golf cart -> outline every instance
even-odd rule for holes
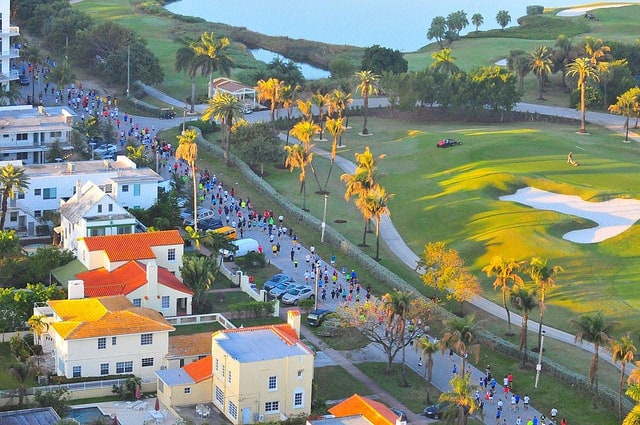
[[[159,118],[162,119],[171,119],[175,118],[176,114],[173,108],[162,108],[160,111]]]

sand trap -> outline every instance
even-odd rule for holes
[[[600,242],[618,235],[625,231],[640,219],[640,201],[633,199],[622,199],[618,198],[603,202],[586,202],[578,196],[563,195],[528,187],[517,190],[516,194],[499,197],[503,201],[511,201],[542,210],[549,210],[589,219],[599,224],[594,228],[572,231],[563,235],[563,239],[577,243],[587,244]]]
[[[595,5],[582,7],[569,9],[564,10],[557,13],[557,16],[568,17],[580,16],[590,11],[603,8],[608,8],[621,7],[633,5],[629,3],[617,3],[613,4]]]

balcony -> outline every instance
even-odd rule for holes
[[[20,34],[19,27],[17,26],[9,26],[7,31],[0,30],[0,37],[12,37],[19,36]]]
[[[11,48],[7,51],[4,51],[0,52],[0,58],[3,59],[9,59],[18,58],[20,57],[20,53],[19,49]]]
[[[17,70],[12,70],[8,73],[0,73],[0,83],[5,83],[11,81],[18,80],[19,78],[19,71]]]

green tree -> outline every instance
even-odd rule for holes
[[[378,184],[376,184],[367,192],[366,196],[357,200],[356,204],[367,220],[374,219],[376,226],[375,230],[376,240],[376,253],[374,258],[376,261],[380,261],[379,252],[379,236],[380,222],[383,216],[390,216],[390,211],[388,208],[388,204],[395,195],[386,193],[386,190]]]
[[[621,372],[619,385],[618,404],[618,414],[620,419],[622,419],[622,396],[625,377],[625,371],[627,363],[633,362],[637,351],[632,338],[628,334],[623,336],[618,340],[612,340],[610,348],[612,355],[612,360],[614,363],[621,362]]]
[[[196,142],[197,134],[195,130],[187,130],[182,134],[177,136],[179,143],[175,153],[176,160],[184,160],[187,164],[192,177],[193,203],[193,209],[194,227],[196,234],[198,230],[197,211],[197,181],[196,162],[198,155],[198,147]]]
[[[320,127],[311,121],[305,119],[295,124],[290,132],[292,136],[301,141],[304,146],[305,153],[304,157],[314,176],[318,186],[318,191],[322,194],[322,189],[317,174],[313,165],[313,156],[311,153],[313,147],[310,143],[312,136],[320,132]]]
[[[150,167],[152,164],[152,159],[148,157],[146,150],[146,146],[143,144],[139,144],[138,146],[128,145],[126,146],[127,150],[127,158],[128,158],[135,163],[137,167]]]
[[[371,71],[369,70],[363,70],[355,73],[356,87],[356,91],[362,95],[363,99],[363,112],[364,118],[363,129],[361,133],[363,135],[368,135],[369,133],[367,128],[368,106],[369,96],[378,94],[378,88],[379,76]]]
[[[184,257],[183,265],[180,269],[181,276],[185,285],[194,292],[193,299],[193,308],[194,314],[210,313],[211,304],[209,298],[209,291],[215,279],[218,267],[215,261],[208,257]]]
[[[270,78],[267,80],[259,80],[255,88],[260,102],[268,102],[270,111],[270,119],[273,124],[275,121],[275,111],[282,102],[282,94],[286,85],[284,81],[281,81],[276,78]]]
[[[635,362],[636,368],[631,371],[627,382],[629,386],[626,391],[626,395],[636,402],[636,404],[623,420],[622,425],[636,425],[640,424],[640,362]]]
[[[331,152],[330,161],[330,166],[324,188],[324,192],[327,192],[328,183],[331,175],[337,153],[338,142],[342,135],[346,130],[346,128],[343,123],[343,119],[341,117],[337,118],[327,118],[326,123],[326,127],[327,131],[331,134],[332,138]]]
[[[274,78],[281,81],[285,81],[293,86],[301,86],[305,84],[305,79],[298,65],[291,60],[286,60],[286,61],[279,57],[275,57],[271,62],[267,64],[266,71],[266,78]]]
[[[348,59],[344,57],[338,56],[329,63],[329,70],[331,75],[331,79],[336,80],[342,80],[347,79],[354,74],[358,67]]]
[[[459,71],[458,66],[454,64],[456,58],[452,56],[452,50],[449,48],[445,48],[438,51],[432,53],[431,56],[434,61],[431,65],[432,68],[438,72],[441,72],[448,75],[453,74]]]
[[[586,107],[585,100],[585,91],[587,83],[590,78],[595,81],[599,81],[599,77],[597,73],[594,65],[589,58],[577,58],[567,66],[567,76],[577,76],[577,87],[580,91],[580,102],[581,120],[580,133],[586,133],[585,122]]]
[[[475,27],[475,31],[477,32],[479,31],[479,27],[484,23],[483,21],[483,17],[480,13],[476,13],[472,15],[471,22]]]
[[[231,41],[225,37],[217,38],[213,32],[203,32],[198,41],[190,42],[190,47],[200,59],[197,60],[198,66],[203,76],[209,74],[208,93],[208,99],[213,98],[213,88],[214,73],[217,71],[229,77],[233,62],[227,53]]]
[[[453,349],[462,359],[460,374],[466,374],[466,363],[469,354],[471,354],[477,363],[479,361],[480,345],[475,339],[475,333],[477,333],[475,322],[475,315],[471,314],[464,317],[452,317],[446,321],[445,331],[440,340],[441,351],[444,355],[446,349]]]
[[[546,310],[546,298],[548,293],[555,285],[555,276],[565,270],[560,266],[549,266],[547,260],[542,258],[534,257],[533,256],[527,269],[529,275],[535,284],[539,295],[539,305],[540,313],[539,318],[538,341],[537,349],[540,349],[542,334],[542,329],[544,317]]]
[[[500,26],[502,31],[504,31],[504,29],[511,21],[511,17],[508,11],[506,10],[499,10],[496,16],[496,21]]]
[[[29,178],[26,174],[25,168],[21,167],[14,167],[12,163],[0,168],[0,189],[2,197],[1,203],[0,224],[0,229],[4,229],[9,199],[14,199],[18,193],[25,193],[29,187]]]
[[[281,142],[277,133],[272,126],[262,122],[258,122],[235,127],[233,133],[234,140],[240,154],[244,161],[253,165],[258,164],[260,167],[260,175],[264,176],[264,165],[269,163],[274,164],[281,160]]]
[[[495,276],[496,278],[493,284],[494,290],[500,288],[502,292],[502,303],[507,315],[508,327],[508,334],[512,334],[511,329],[511,323],[510,312],[507,305],[507,297],[510,290],[508,285],[510,281],[514,283],[514,285],[519,285],[523,283],[522,278],[516,273],[520,268],[520,264],[513,259],[506,259],[501,256],[494,256],[488,265],[481,270],[486,273],[488,277]]]
[[[15,255],[20,253],[20,243],[19,239],[14,230],[0,230],[0,257],[5,258]]]
[[[69,402],[69,391],[65,388],[59,388],[52,391],[43,392],[39,390],[35,391],[34,400],[38,407],[52,407],[59,416],[63,417],[68,414]],[[57,425],[61,425],[59,421]],[[74,423],[77,425],[77,422]]]
[[[421,358],[424,357],[425,359],[425,377],[428,382],[431,382],[434,362],[433,359],[433,354],[441,350],[441,342],[437,340],[431,340],[428,336],[424,336],[417,339],[415,346],[417,351],[421,353]]]
[[[224,92],[219,92],[211,99],[209,99],[207,108],[203,112],[202,121],[210,121],[212,118],[220,121],[225,129],[225,136],[223,139],[223,146],[225,154],[225,165],[230,166],[230,151],[232,130],[234,121],[243,117],[244,105],[242,101],[234,95]]]
[[[631,115],[640,110],[640,88],[634,87],[617,97],[616,103],[608,107],[609,111],[615,114],[625,116],[625,122],[624,126],[625,130],[625,142],[629,141],[628,134],[629,136],[629,123]]]
[[[594,314],[588,314],[581,316],[577,319],[572,319],[571,324],[577,331],[575,338],[575,342],[582,343],[583,339],[592,342],[594,349],[594,354],[591,363],[589,373],[589,379],[592,386],[595,385],[596,396],[598,392],[598,384],[597,369],[599,357],[599,347],[605,345],[609,345],[611,339],[608,334],[617,324],[617,322],[607,322],[601,311]]]
[[[287,156],[285,161],[285,165],[292,173],[295,168],[300,168],[299,180],[300,182],[300,191],[303,195],[303,204],[302,209],[306,212],[306,168],[313,158],[313,153],[308,146],[301,142],[293,145],[287,145],[283,148],[287,151]]]
[[[196,93],[196,78],[199,68],[199,64],[198,62],[200,58],[190,46],[195,41],[191,40],[183,41],[183,45],[176,50],[175,59],[175,70],[179,72],[184,72],[191,80],[190,112],[194,113],[195,109]]]
[[[456,39],[459,38],[460,33],[469,23],[466,12],[461,10],[454,12],[450,13],[447,17],[447,26],[450,31],[454,33]]]
[[[544,100],[543,95],[544,82],[551,71],[551,65],[552,63],[551,56],[546,46],[540,46],[533,49],[530,54],[531,71],[535,74],[538,81],[539,93],[538,100]]]
[[[324,115],[325,109],[328,105],[329,99],[329,95],[318,91],[312,95],[310,99],[313,106],[314,106],[318,109],[318,113],[319,141],[324,141],[323,136]]]
[[[12,83],[6,84],[0,85],[0,106],[4,106],[15,105],[16,101],[22,100],[22,96],[18,84]]]
[[[407,339],[405,333],[407,326],[407,321],[411,315],[412,302],[416,296],[412,292],[396,290],[385,295],[383,299],[384,307],[386,310],[388,318],[386,332],[396,335],[402,348],[402,386],[407,387],[409,386],[406,376],[406,361],[405,350],[407,344],[403,342]]]
[[[527,360],[527,356],[528,350],[527,346],[528,334],[528,324],[529,314],[538,306],[535,289],[528,289],[522,286],[515,286],[510,293],[511,304],[521,313],[522,319],[522,324],[520,334],[520,344],[519,346],[521,358],[521,366],[525,367]]]
[[[42,345],[41,338],[42,335],[47,332],[49,328],[49,324],[46,320],[46,316],[42,315],[32,315],[27,322],[32,332],[36,335],[37,339],[37,343]]]
[[[446,32],[447,27],[447,23],[445,17],[441,16],[437,16],[432,19],[431,24],[427,32],[427,38],[430,40],[435,39],[437,42],[440,49],[444,48],[443,42]]]
[[[408,63],[406,59],[405,60],[401,51],[383,47],[377,44],[370,47],[365,48],[360,69],[369,70],[377,74],[381,74],[387,71],[395,74],[407,72],[408,68]]]
[[[518,76],[519,82],[519,88],[521,92],[524,88],[524,80],[526,76],[531,70],[531,55],[521,50],[512,50],[509,55],[507,59],[507,68]]]
[[[66,86],[75,81],[77,77],[70,66],[67,60],[64,60],[61,64],[52,69],[49,75],[51,80],[56,84],[56,86],[59,90],[63,90]]]
[[[19,405],[22,405],[27,394],[27,385],[33,374],[33,371],[31,367],[30,363],[24,362],[20,362],[11,367],[9,371],[12,376],[18,381],[18,387]]]
[[[562,74],[562,83],[563,87],[567,88],[566,79],[566,70],[567,65],[576,58],[576,50],[573,45],[571,40],[572,39],[561,33],[556,39],[554,47],[557,47],[552,52],[554,62]]]
[[[457,425],[466,425],[468,416],[473,414],[477,408],[477,405],[473,395],[474,389],[470,382],[470,374],[461,373],[454,376],[450,381],[450,390],[441,394],[439,400],[441,402],[448,402],[457,410],[456,414],[452,415],[457,421]],[[448,416],[447,411],[444,416]]]

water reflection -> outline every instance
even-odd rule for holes
[[[330,72],[313,66],[305,63],[301,63],[295,62],[300,69],[305,79],[312,80],[330,77]],[[248,51],[250,51],[255,59],[262,61],[266,63],[270,63],[273,59],[278,58],[288,61],[289,59],[285,58],[277,53],[268,50],[262,49],[252,49]]]

